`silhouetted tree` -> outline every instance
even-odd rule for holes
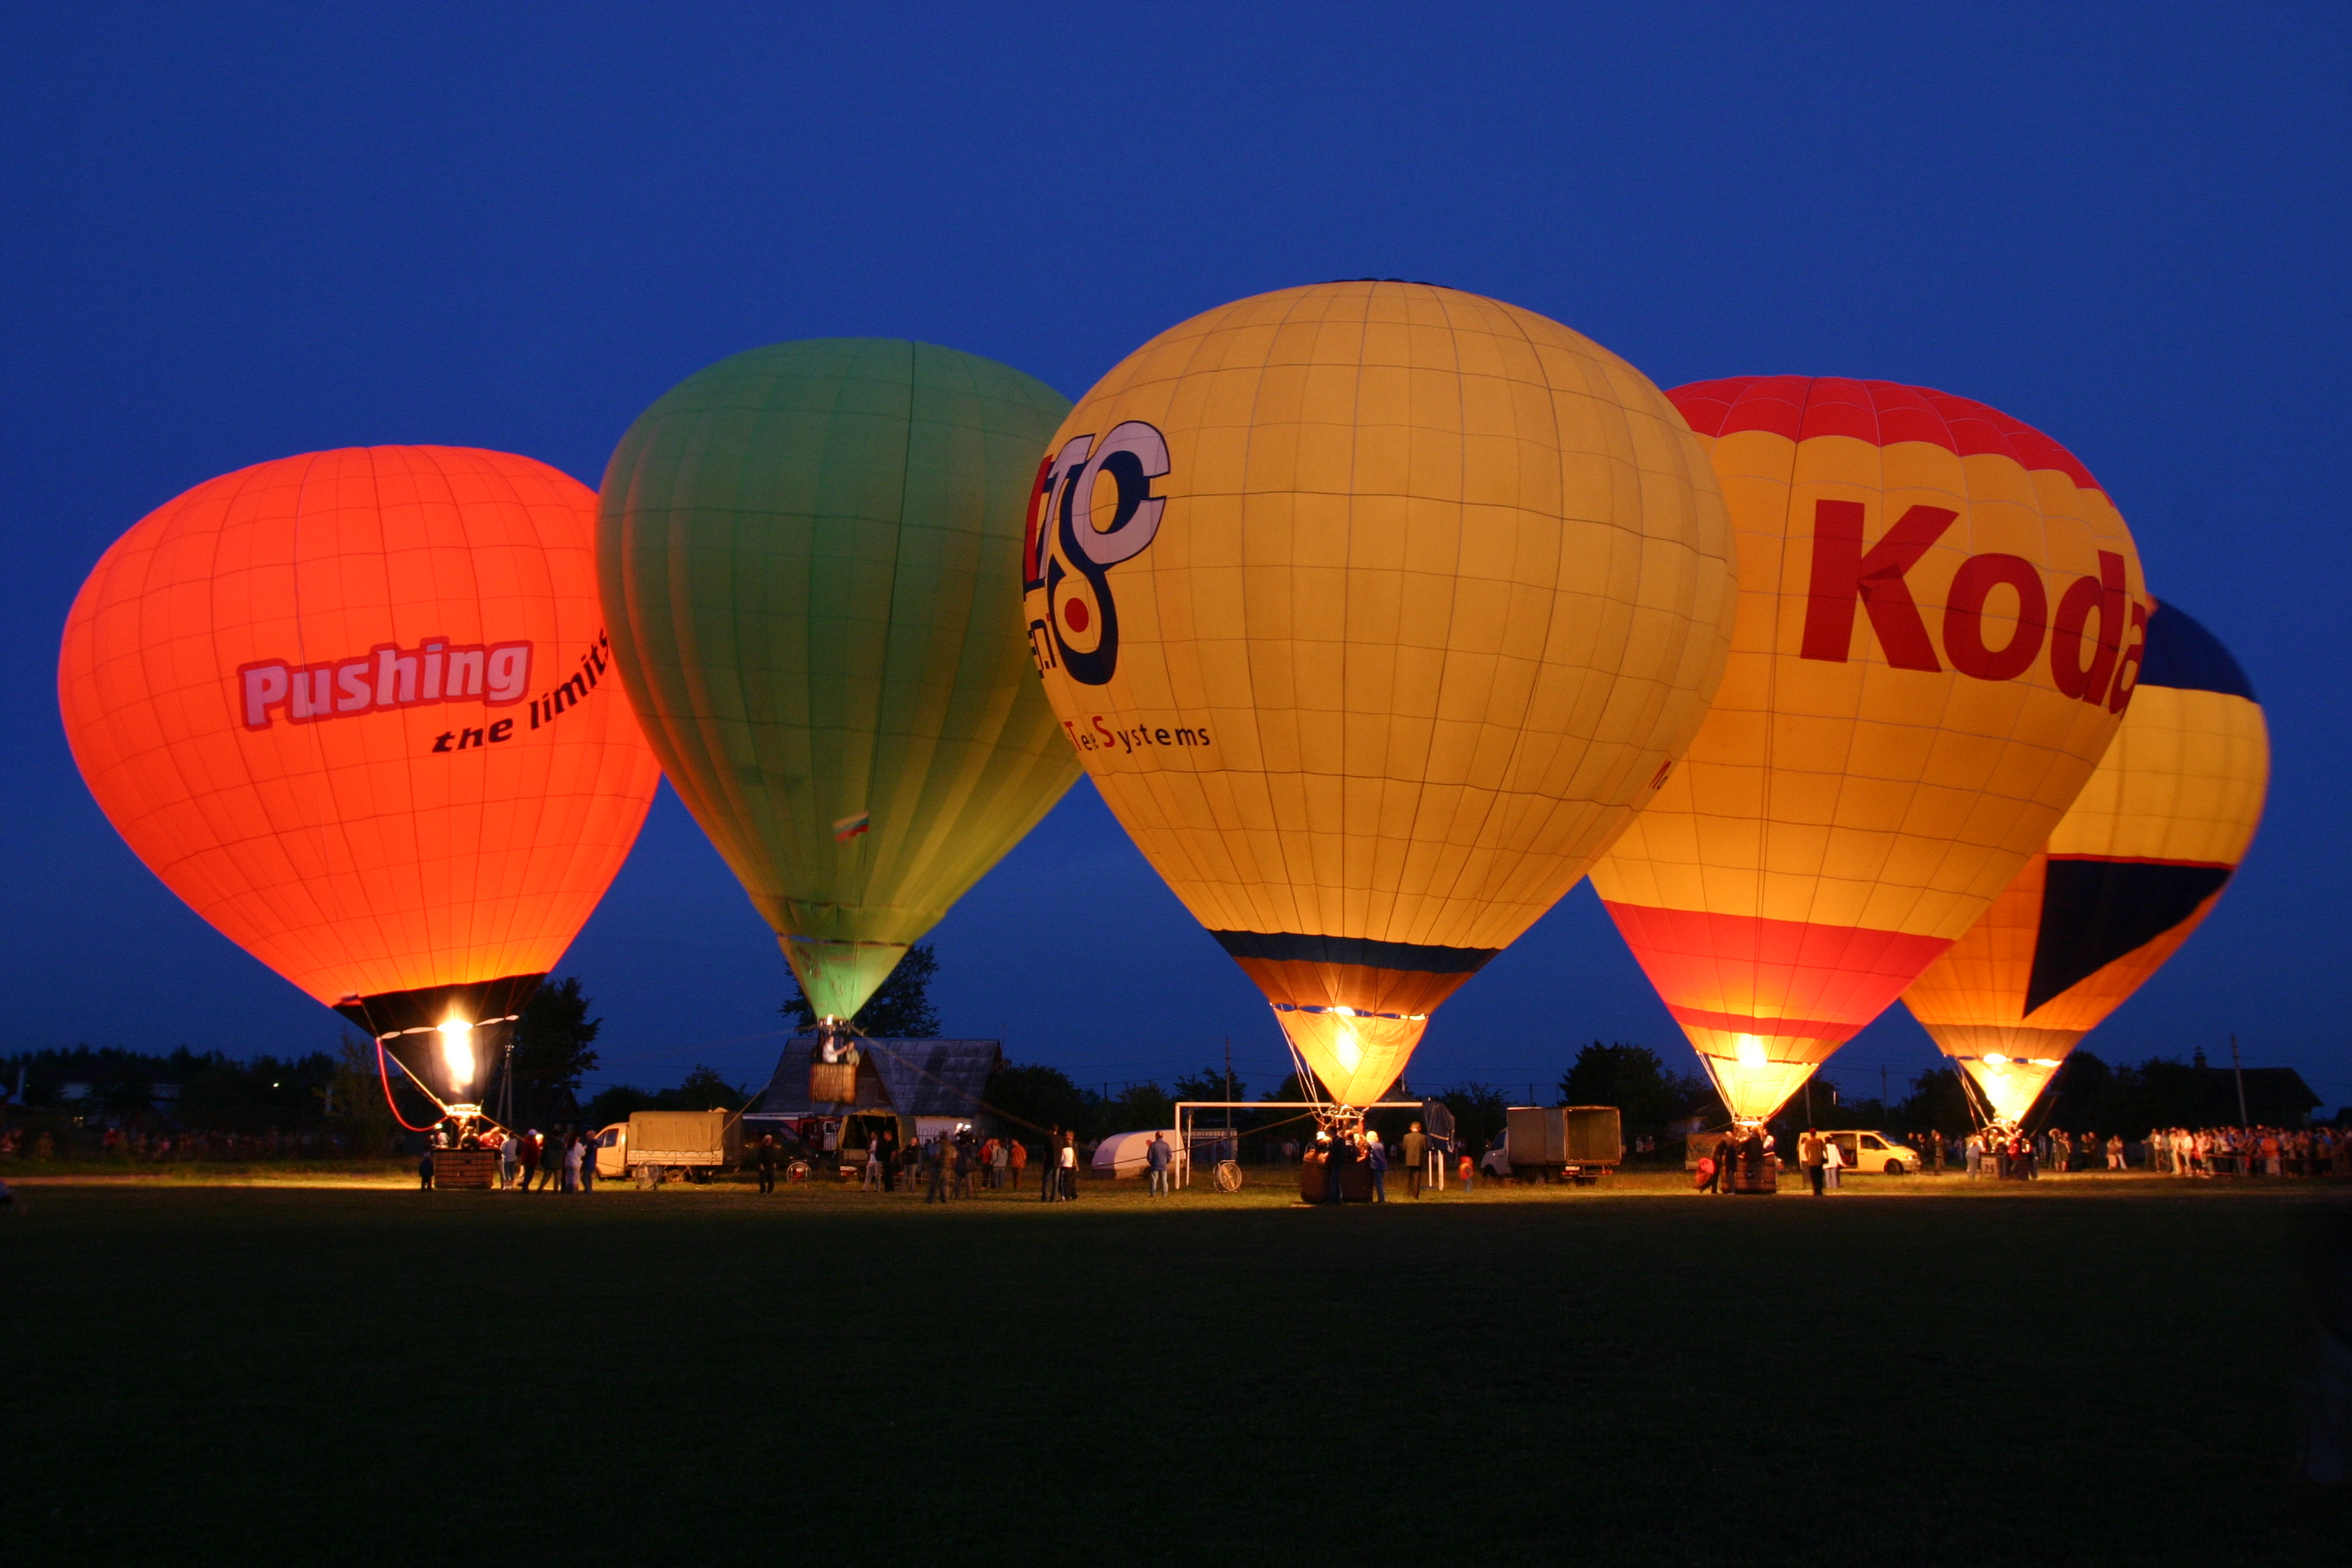
[[[599,1054],[592,1048],[601,1028],[601,1020],[587,1016],[591,1004],[577,975],[541,984],[525,1005],[513,1029],[513,1068],[518,1086],[533,1086],[543,1090],[577,1091],[583,1076],[596,1068]]]

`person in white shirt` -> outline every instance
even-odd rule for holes
[[[1841,1184],[1840,1176],[1844,1162],[1841,1148],[1834,1138],[1825,1138],[1822,1162],[1826,1185],[1832,1191],[1839,1190]]]

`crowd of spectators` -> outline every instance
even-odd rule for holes
[[[2045,1172],[2130,1171],[2188,1177],[2312,1177],[2352,1174],[2352,1130],[2214,1126],[2198,1129],[2153,1129],[2141,1140],[2127,1141],[2120,1134],[2052,1129],[2006,1139],[1973,1132],[1958,1144],[1963,1166],[1969,1175],[2032,1177]],[[1932,1170],[1942,1168],[1948,1148],[1939,1133],[1908,1139]]]
[[[318,1131],[282,1132],[276,1129],[249,1132],[197,1130],[80,1129],[61,1137],[48,1129],[12,1126],[0,1130],[0,1160],[100,1159],[148,1163],[179,1161],[230,1161],[341,1158],[352,1152],[348,1137],[340,1131]]]

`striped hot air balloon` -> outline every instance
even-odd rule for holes
[[[2050,437],[1982,404],[1889,382],[1751,376],[1686,386],[1669,395],[1707,447],[1738,538],[1739,607],[1732,657],[1713,709],[1685,762],[1591,873],[1606,909],[1709,1070],[1735,1119],[1769,1118],[1839,1045],[1873,1020],[1983,913],[2070,806],[2110,742],[2129,698],[2147,598],[2125,520],[2083,465]]]
[[[2207,918],[2251,844],[2266,795],[2270,752],[2264,718],[2243,670],[2215,637],[2180,610],[2167,604],[2151,615],[2137,689],[2116,739],[2042,852],[2033,856],[1984,916],[1904,994],[1906,1005],[1978,1089],[1993,1121],[2019,1122],[2074,1046],[2141,986]]]

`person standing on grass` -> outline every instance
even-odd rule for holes
[[[1842,1170],[1844,1163],[1842,1149],[1834,1138],[1822,1138],[1822,1167],[1827,1189],[1834,1191],[1840,1189]]]
[[[435,1171],[435,1153],[433,1144],[428,1141],[419,1162],[420,1190],[430,1190],[433,1185]]]
[[[1330,1140],[1325,1165],[1328,1184],[1327,1203],[1345,1205],[1345,1176],[1348,1166],[1353,1163],[1355,1151],[1352,1139],[1344,1133]]]
[[[1059,1152],[1061,1136],[1060,1128],[1056,1125],[1049,1128],[1041,1162],[1041,1202],[1050,1203],[1059,1200]]]
[[[1817,1129],[1809,1127],[1800,1138],[1798,1147],[1800,1162],[1813,1195],[1824,1196],[1825,1142]]]
[[[580,1173],[580,1190],[584,1194],[593,1193],[597,1177],[597,1155],[598,1146],[594,1133],[584,1131],[581,1134],[582,1152]]]
[[[925,1204],[944,1204],[950,1201],[951,1195],[947,1190],[945,1184],[948,1179],[948,1163],[943,1136],[930,1143],[929,1179]]]
[[[1025,1179],[1025,1169],[1028,1163],[1028,1153],[1024,1141],[1010,1137],[1005,1153],[1009,1186],[1016,1193]]]
[[[1169,1195],[1169,1167],[1171,1151],[1162,1132],[1156,1131],[1145,1152],[1149,1181],[1148,1189],[1150,1195],[1157,1197]]]
[[[1418,1199],[1425,1184],[1428,1151],[1428,1140],[1419,1121],[1412,1121],[1402,1142],[1402,1157],[1407,1168],[1409,1196]]]
[[[1367,1135],[1365,1151],[1370,1180],[1371,1202],[1385,1204],[1385,1175],[1389,1165],[1385,1146],[1376,1131]]]
[[[957,1196],[966,1198],[976,1197],[974,1173],[980,1163],[973,1136],[969,1131],[959,1134],[956,1142]]]
[[[1074,1130],[1064,1131],[1062,1147],[1058,1157],[1063,1197],[1065,1201],[1076,1201],[1078,1194],[1078,1157]]]
[[[582,1164],[585,1148],[584,1135],[575,1131],[567,1135],[563,1168],[563,1190],[567,1192],[578,1192],[582,1190]]]
[[[1737,1151],[1727,1130],[1718,1140],[1714,1150],[1714,1157],[1717,1168],[1717,1184],[1714,1189],[1718,1194],[1728,1194],[1733,1191],[1732,1163]]]
[[[772,1134],[763,1134],[755,1152],[755,1161],[758,1173],[759,1190],[762,1194],[772,1194],[774,1189],[777,1161],[777,1147]]]
[[[510,1133],[502,1138],[499,1150],[501,1190],[509,1190],[513,1187],[518,1167],[518,1160],[520,1139]]]

